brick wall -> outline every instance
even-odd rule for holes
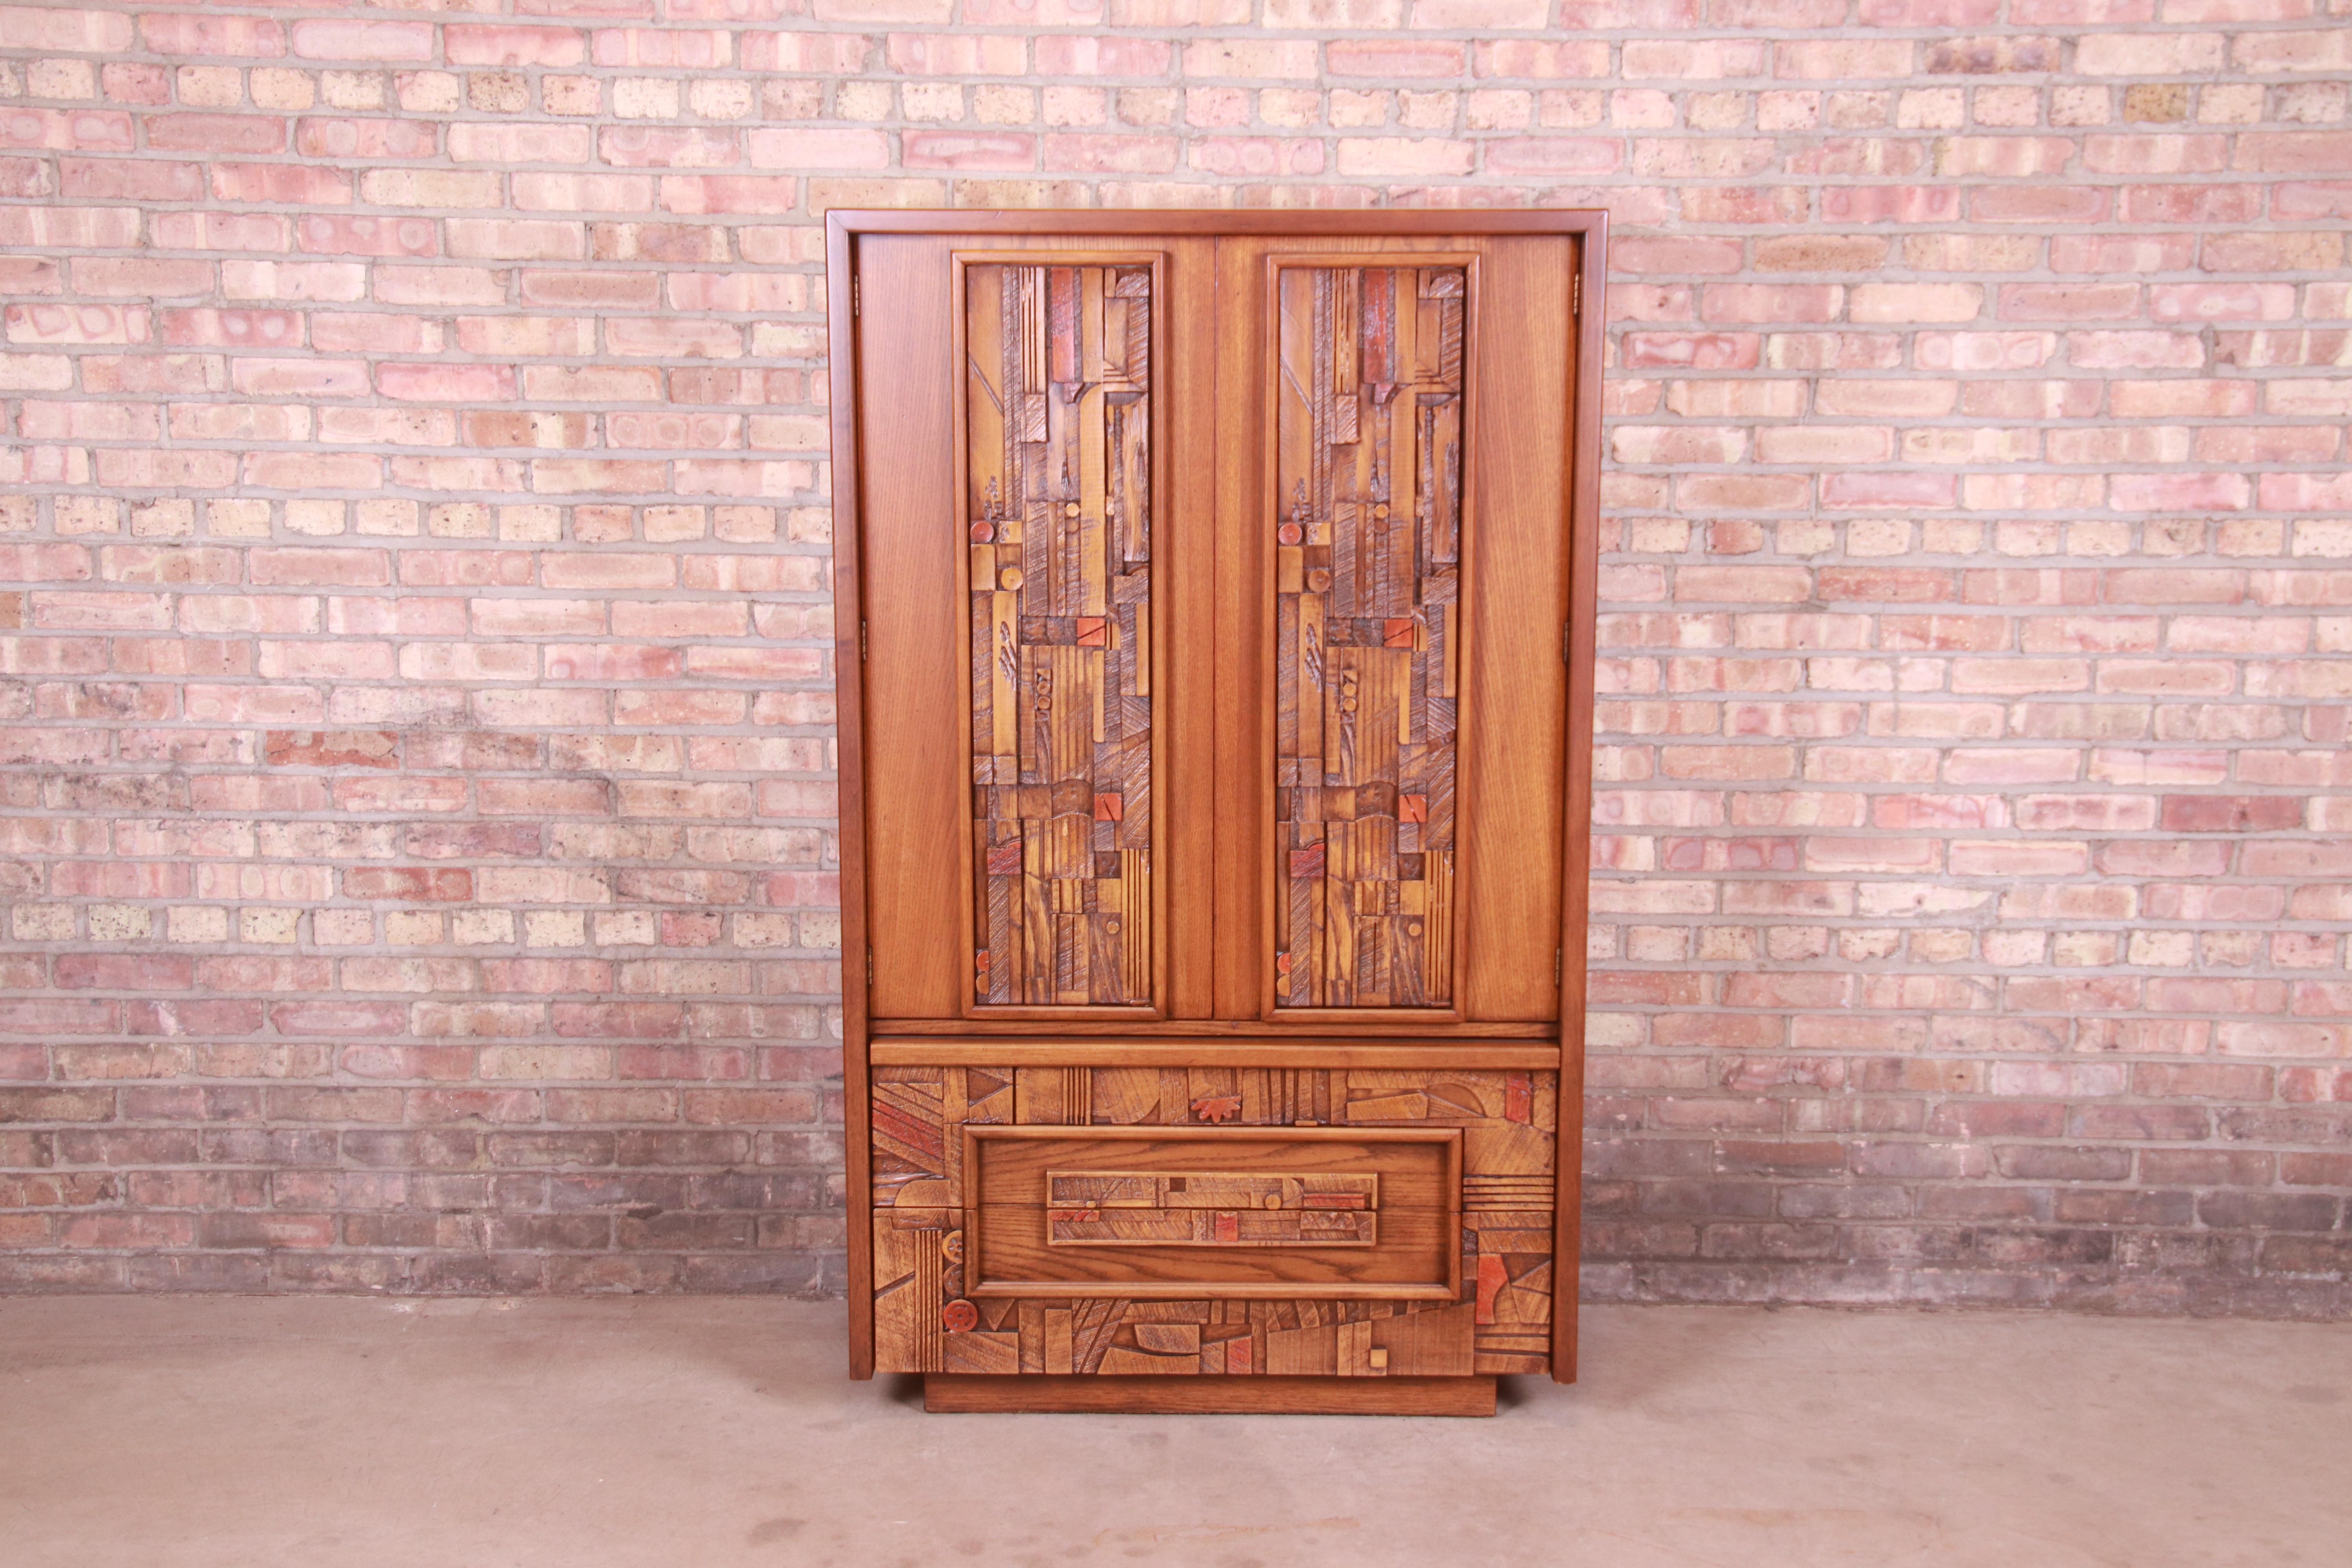
[[[2351,1164],[2352,490],[2347,0],[482,0],[419,8],[0,6],[0,1287],[456,1290],[837,1289],[837,1079],[819,212],[830,205],[1605,204],[1615,215],[1588,1281],[1604,1298],[2040,1301],[2150,1310],[2342,1311]]]

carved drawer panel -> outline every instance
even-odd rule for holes
[[[877,1368],[912,1372],[1234,1374],[1443,1375],[1549,1370],[1557,1080],[1551,1072],[1491,1069],[883,1067],[873,1070]]]
[[[1045,1173],[1047,1246],[1129,1245],[1274,1247],[1378,1245],[1379,1176],[1369,1172],[1286,1175],[1263,1172],[1171,1173],[1088,1170]]]
[[[966,1126],[965,1261],[968,1296],[1087,1296],[1114,1286],[1130,1298],[1348,1298],[1453,1300],[1459,1295],[1459,1129],[1358,1132],[1321,1129],[1276,1133],[1186,1128],[1139,1138],[1122,1129]]]

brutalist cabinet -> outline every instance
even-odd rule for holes
[[[1495,1373],[1572,1374],[1604,215],[835,212],[830,241],[853,1372],[922,1373],[931,1408],[1491,1412]]]

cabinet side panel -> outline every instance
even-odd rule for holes
[[[953,436],[954,332],[948,241],[923,237],[860,239],[859,408],[866,658],[865,676],[867,898],[874,963],[871,1010],[875,1016],[956,1017],[961,1012],[971,963],[953,868],[967,850],[961,641],[950,631],[965,620],[958,602],[959,527]]]
[[[1599,496],[1607,238],[1605,215],[1597,215],[1596,226],[1579,240],[1574,259],[1581,282],[1576,332],[1576,366],[1571,402],[1572,458],[1570,479],[1571,568],[1568,771],[1564,826],[1567,852],[1563,882],[1563,944],[1570,953],[1586,952],[1590,893],[1594,714],[1596,703]],[[1580,1125],[1583,1102],[1588,975],[1581,961],[1565,966],[1560,1008],[1562,1058],[1559,1084],[1562,1126]],[[1555,1380],[1573,1381],[1577,1373],[1578,1276],[1571,1266],[1557,1278],[1551,1369]],[[1571,1152],[1561,1160],[1553,1255],[1572,1262],[1580,1257],[1581,1160]]]
[[[844,1137],[848,1211],[854,1217],[869,1205],[867,1126],[867,995],[862,955],[867,950],[864,822],[862,658],[859,616],[862,601],[857,485],[845,479],[834,485],[832,548],[839,816],[838,836],[843,939],[842,1006]],[[828,362],[854,379],[856,368],[854,239],[837,216],[826,225]],[[873,1375],[872,1236],[866,1226],[852,1223],[846,1238],[848,1358],[851,1376],[863,1379]],[[831,457],[835,476],[853,476],[857,467],[856,401],[838,375],[832,401]]]
[[[1465,527],[1469,677],[1464,728],[1463,913],[1468,923],[1465,998],[1469,1017],[1481,1020],[1542,1020],[1559,1016],[1558,934],[1560,929],[1566,691],[1568,397],[1572,348],[1569,293],[1572,247],[1564,237],[1493,239],[1486,245],[1473,339],[1470,464],[1474,515]]]

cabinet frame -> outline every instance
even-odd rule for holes
[[[1570,1131],[1581,1125],[1594,684],[1607,215],[1603,210],[1228,211],[896,210],[834,209],[825,217],[836,717],[842,964],[843,1097],[850,1375],[863,1379],[874,1373],[870,1044],[876,1031],[868,1003],[871,938],[864,884],[866,862],[860,502],[865,450],[855,384],[859,361],[858,240],[865,236],[939,236],[982,248],[990,237],[1045,237],[1142,248],[1155,237],[1283,238],[1421,237],[1565,237],[1575,242],[1571,283],[1567,491],[1568,621],[1562,631],[1568,668],[1558,1021],[1550,1024],[1452,1025],[1450,1037],[1558,1041],[1560,1158],[1555,1196],[1555,1279],[1577,1266],[1581,1185]],[[1114,1064],[1151,1037],[1208,1037],[1249,1045],[1255,1060],[1279,1065],[1287,1048],[1307,1048],[1297,1029],[1258,1021],[1168,1018],[1141,1024],[1109,1017],[1066,1023],[1053,1038]],[[1551,1377],[1574,1381],[1577,1346],[1575,1292],[1556,1289]],[[887,1021],[892,1036],[989,1034],[978,1019]],[[1426,1031],[1425,1022],[1349,1019],[1345,1032],[1360,1040],[1397,1039]],[[1037,1024],[1006,1020],[1005,1031],[1037,1037]],[[1154,318],[1165,319],[1163,289],[1155,292]],[[1155,474],[1167,455],[1155,442]]]

